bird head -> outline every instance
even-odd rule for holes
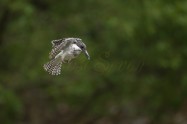
[[[87,58],[89,61],[90,59],[90,57],[86,49],[86,45],[84,44],[80,38],[74,38],[76,39],[75,43],[83,52]]]

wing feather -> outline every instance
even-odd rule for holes
[[[58,53],[66,48],[72,43],[73,43],[73,40],[64,39],[60,39],[58,40],[53,40],[52,43],[53,48],[52,49],[50,53],[49,54],[49,58],[51,59],[55,58],[55,57]]]
[[[64,39],[56,39],[58,40],[53,40],[51,41],[52,45],[53,48],[59,45],[63,42],[64,42]]]

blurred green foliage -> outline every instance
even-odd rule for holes
[[[183,0],[104,0],[70,0],[66,1],[62,0],[56,0],[52,1],[48,0],[0,0],[0,67],[0,123],[3,124],[99,124],[182,124],[187,123],[187,100],[187,73],[186,69],[187,49],[187,1]],[[63,38],[66,37],[80,37],[86,45],[91,57],[90,61],[86,60],[85,56],[81,55],[69,64],[64,64],[62,68],[62,74],[59,76],[52,76],[43,70],[43,64],[48,61],[48,53],[51,49],[51,40]]]

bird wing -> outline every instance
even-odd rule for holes
[[[58,40],[53,40],[51,41],[52,45],[53,48],[61,44],[64,40],[65,39],[56,39]]]
[[[52,49],[50,53],[49,54],[49,58],[51,59],[55,58],[56,55],[61,51],[68,47],[69,47],[69,46],[72,42],[72,40],[60,39],[59,40],[55,40],[51,41],[53,49],[52,47]]]

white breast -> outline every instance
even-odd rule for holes
[[[72,44],[71,47],[71,49],[75,50],[82,51],[76,44]]]
[[[76,57],[80,54],[82,50],[75,44],[72,44],[66,52],[67,52],[65,58],[63,59],[67,60],[70,60]]]

